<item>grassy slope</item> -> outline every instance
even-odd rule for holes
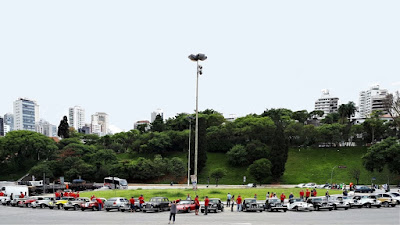
[[[286,170],[282,178],[281,183],[288,184],[295,184],[307,182],[314,182],[322,184],[328,182],[330,183],[332,168],[336,166],[346,166],[346,168],[335,168],[333,175],[333,183],[346,183],[355,182],[350,172],[353,168],[357,168],[361,169],[361,174],[360,183],[371,184],[371,178],[375,177],[378,184],[386,183],[388,178],[388,173],[386,169],[381,173],[371,173],[365,170],[362,165],[362,161],[361,157],[366,153],[367,148],[363,147],[350,147],[348,148],[329,148],[325,149],[319,148],[296,149],[290,149],[288,160],[286,164]],[[208,158],[206,166],[199,175],[199,183],[205,184],[210,173],[215,168],[225,168],[228,174],[218,182],[222,184],[242,184],[243,180],[243,176],[246,176],[246,183],[251,183],[255,182],[247,171],[247,167],[233,167],[229,165],[226,155],[222,153],[208,153]],[[153,158],[153,155],[131,154],[124,153],[117,156],[121,160],[126,159],[135,160],[139,157]],[[176,152],[167,156],[168,158],[175,157],[179,157],[187,164],[187,157],[186,153]],[[399,177],[393,180],[394,177],[390,177],[391,183],[397,184],[399,181]],[[168,179],[159,181],[161,183],[167,183],[171,182]],[[215,184],[215,180],[210,179],[210,184]]]
[[[145,200],[149,200],[149,198],[158,196],[167,197],[171,200],[180,199],[184,199],[189,193],[193,198],[197,194],[200,199],[204,199],[205,196],[209,196],[211,198],[221,198],[221,200],[226,201],[226,196],[228,192],[236,196],[240,195],[244,198],[252,198],[256,193],[259,199],[264,200],[267,192],[275,192],[279,196],[283,191],[288,197],[291,192],[298,198],[300,189],[296,188],[286,189],[269,189],[261,188],[225,189],[211,189],[201,189],[194,191],[191,189],[164,189],[144,190],[140,189],[136,190],[113,190],[101,191],[85,192],[81,192],[80,197],[89,197],[94,194],[97,197],[103,197],[107,199],[113,197],[124,197],[129,198],[133,196],[137,197],[143,194],[145,198]],[[324,195],[326,190],[322,189],[317,189],[318,195]],[[338,194],[343,192],[336,190],[329,190],[329,194]]]

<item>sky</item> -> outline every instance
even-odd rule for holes
[[[69,107],[78,105],[86,109],[86,121],[90,123],[90,115],[96,112],[107,112],[112,126],[126,131],[132,129],[135,121],[150,119],[150,114],[158,108],[163,109],[165,117],[172,117],[181,112],[195,112],[196,64],[188,59],[188,54],[205,53],[209,58],[202,63],[204,73],[199,79],[199,110],[211,108],[226,115],[235,114],[240,117],[252,113],[261,114],[266,108],[287,108],[293,110],[313,110],[315,100],[321,97],[321,89],[329,89],[332,96],[339,97],[342,104],[352,100],[358,104],[358,93],[376,84],[392,92],[400,89],[400,1],[339,1],[288,1],[237,1],[233,0],[173,1],[156,0],[138,1],[8,1],[0,0],[0,115],[13,111],[13,102],[20,97],[36,100],[40,107],[40,117],[58,125],[63,115],[67,115]]]

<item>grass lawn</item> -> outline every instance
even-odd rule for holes
[[[207,189],[200,189],[196,191],[189,189],[149,189],[127,190],[109,190],[103,191],[81,192],[80,195],[82,197],[89,197],[93,195],[97,197],[103,197],[107,199],[114,197],[122,197],[129,198],[133,196],[138,198],[142,193],[147,201],[152,197],[167,197],[171,200],[181,199],[185,199],[188,193],[193,199],[196,194],[203,200],[206,195],[210,198],[219,198],[223,201],[226,201],[226,196],[228,192],[236,197],[240,195],[244,198],[253,198],[256,193],[259,199],[263,201],[266,197],[266,192],[272,192],[277,193],[278,197],[282,192],[288,197],[291,192],[296,196],[294,197],[299,197],[300,188],[288,188],[272,189],[262,188],[224,189],[217,189],[209,188]],[[317,189],[318,196],[324,196],[326,191],[325,189]],[[339,194],[343,191],[333,190],[329,190],[329,194]]]

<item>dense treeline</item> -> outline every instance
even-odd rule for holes
[[[84,179],[95,181],[101,181],[104,177],[112,175],[126,178],[131,182],[142,182],[159,180],[165,177],[172,177],[177,181],[186,176],[186,166],[180,158],[168,158],[169,154],[175,152],[187,152],[190,137],[192,153],[194,154],[194,115],[182,113],[165,121],[158,115],[149,128],[143,125],[136,130],[103,136],[78,134],[72,130],[58,143],[38,133],[26,131],[15,131],[8,133],[6,137],[0,139],[0,172],[8,174],[31,168],[30,173],[39,176],[45,172],[50,177],[64,176],[70,180],[80,176]],[[251,114],[237,119],[231,122],[225,120],[222,114],[216,111],[208,109],[199,113],[199,172],[204,168],[207,158],[206,152],[217,152],[226,153],[231,165],[245,167],[254,164],[249,171],[260,171],[262,165],[270,165],[265,173],[269,177],[253,175],[256,180],[260,182],[279,179],[284,172],[290,146],[299,146],[304,147],[311,146],[336,147],[354,145],[364,145],[376,142],[386,138],[399,136],[398,118],[393,121],[384,121],[380,119],[381,112],[377,111],[363,123],[354,125],[351,117],[355,111],[354,103],[349,103],[340,106],[339,113],[328,114],[322,121],[317,119],[323,115],[321,111],[308,112],[304,110],[294,112],[287,109],[268,109],[260,114]],[[126,153],[152,155],[150,159],[146,158],[118,160],[117,154]],[[192,168],[194,155],[191,162]]]

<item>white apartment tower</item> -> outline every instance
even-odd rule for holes
[[[163,110],[161,109],[157,109],[157,110],[152,112],[151,115],[151,123],[153,123],[156,118],[157,115],[160,115],[163,119]]]
[[[379,85],[375,85],[368,90],[366,91],[361,91],[359,97],[359,118],[368,118],[371,114],[373,112],[377,110],[381,110],[385,113],[387,113],[387,109],[386,111],[384,105],[384,100],[388,94],[388,91],[385,89],[380,89]]]
[[[35,131],[35,123],[39,121],[39,107],[35,101],[24,98],[20,98],[14,102],[14,130],[26,130]]]
[[[319,110],[324,112],[323,119],[327,114],[331,113],[338,112],[338,104],[339,98],[335,97],[331,97],[328,89],[324,89],[323,91],[322,89],[322,95],[315,103],[315,110]]]
[[[76,106],[69,108],[69,124],[70,126],[75,128],[77,131],[83,127],[85,126],[85,110],[79,106]]]
[[[97,113],[91,116],[91,129],[92,133],[97,134],[100,136],[103,136],[108,134],[109,124],[108,114],[107,114],[103,112],[97,112]]]

